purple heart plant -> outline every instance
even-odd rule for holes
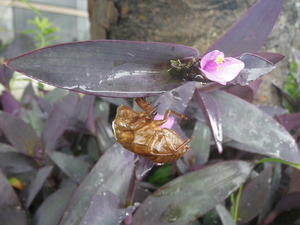
[[[88,41],[55,45],[21,54],[25,49],[18,49],[20,56],[12,56],[0,67],[0,80],[6,88],[1,95],[0,127],[1,131],[0,152],[0,212],[1,224],[36,225],[60,224],[151,225],[216,224],[238,224],[271,224],[280,213],[297,206],[300,199],[299,188],[299,171],[300,158],[298,146],[291,134],[272,117],[286,112],[282,110],[267,114],[271,108],[260,108],[251,103],[260,83],[259,77],[273,70],[283,56],[277,53],[258,52],[270,33],[284,4],[284,0],[258,0],[237,23],[233,26],[203,54],[188,46],[170,43],[110,40]],[[184,140],[191,139],[190,148],[180,159],[171,164],[156,165],[151,161],[124,148],[115,140],[111,125],[119,105],[135,108],[133,98],[146,97],[156,109],[146,120],[162,120],[161,116],[169,109],[186,116],[186,120],[171,117],[160,129],[170,129]],[[27,86],[20,100],[16,100],[7,86],[11,70],[58,88],[37,95],[31,85]],[[153,139],[144,141],[143,150],[148,151],[152,150]],[[175,142],[174,138],[166,141],[166,136],[159,136],[170,148]],[[124,116],[124,126],[128,125],[128,118]],[[19,48],[15,44],[10,48]],[[132,127],[127,132],[134,132]]]

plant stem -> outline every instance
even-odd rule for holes
[[[233,213],[233,218],[236,223],[238,220],[238,213],[240,200],[243,188],[243,183],[239,188],[236,198],[235,205]]]
[[[133,169],[131,178],[129,188],[127,195],[125,206],[126,207],[127,207],[133,204],[133,200],[134,194],[136,190],[138,183],[138,179],[136,179],[136,167],[135,164]]]

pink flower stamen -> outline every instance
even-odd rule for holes
[[[240,72],[244,67],[245,65],[242,61],[232,57],[224,57],[224,53],[217,50],[213,50],[215,51],[210,52],[203,56],[200,62],[200,66],[199,68],[202,73],[208,80],[215,81],[224,85],[229,81],[233,80]]]

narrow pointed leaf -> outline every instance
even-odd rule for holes
[[[245,14],[237,23],[230,27],[224,35],[211,46],[207,52],[217,49],[225,53],[225,55],[232,56],[240,55],[245,52],[254,52],[258,51],[267,39],[277,19],[285,1],[283,0],[258,0]]]
[[[18,117],[21,109],[21,104],[9,93],[5,91],[1,93],[1,102],[3,109],[3,111],[7,112],[7,113],[15,116]]]
[[[271,167],[267,168],[263,171],[254,179],[249,182],[245,187],[242,193],[239,205],[239,209],[238,220],[240,223],[245,224],[247,223],[259,214],[263,209],[264,208],[269,196],[271,189],[272,169],[274,168]]]
[[[33,218],[33,225],[51,225],[58,224],[61,217],[68,202],[76,188],[76,186],[74,185],[70,185],[68,186],[58,190],[49,196],[41,205],[36,212]]]
[[[236,225],[236,224],[233,219],[230,213],[229,212],[223,205],[219,204],[216,207],[216,211],[217,211],[219,215],[223,225]]]
[[[167,71],[166,66],[171,59],[175,59],[189,57],[197,57],[198,51],[192,48],[186,46],[174,44],[122,41],[105,40],[103,41],[91,41],[65,44],[52,46],[37,50],[10,60],[5,64],[10,68],[37,80],[59,87],[80,92],[102,96],[121,97],[141,97],[161,93],[172,89],[181,85],[182,80],[170,76]]]
[[[99,193],[109,190],[114,194],[119,197],[121,204],[125,204],[125,197],[127,193],[129,182],[132,175],[134,164],[134,154],[122,148],[119,144],[115,144],[109,149],[105,152],[91,171],[82,182],[75,192],[70,201],[65,211],[62,219],[60,222],[61,225],[68,225],[79,224],[83,219],[85,214],[92,203],[92,199]]]
[[[58,152],[51,152],[53,153],[49,153],[49,156],[60,169],[75,182],[80,183],[84,178],[88,172],[88,164],[86,164],[83,160],[79,158],[75,158],[74,156],[68,155],[64,153]]]
[[[53,168],[53,166],[46,166],[41,168],[37,171],[36,175],[30,185],[28,195],[26,201],[26,208],[28,208],[31,204],[33,200],[44,184],[44,183],[51,172]]]
[[[4,173],[9,175],[25,173],[34,169],[38,166],[37,165],[33,158],[27,155],[23,154],[19,152],[2,152],[2,148],[0,151],[0,168]]]
[[[191,149],[195,152],[195,156],[196,164],[199,165],[206,163],[208,160],[210,152],[210,147],[211,133],[209,127],[204,124],[200,123],[202,122],[197,122],[195,125],[193,132],[191,143]]]
[[[169,109],[173,110],[178,113],[183,114],[187,107],[187,105],[192,98],[195,90],[195,83],[197,82],[187,82],[187,83],[177,88],[163,94],[153,103],[154,106],[158,104],[157,112],[162,115]]]
[[[273,64],[275,64],[282,60],[284,57],[285,56],[279,53],[269,52],[257,52],[253,54],[257,56],[258,56],[272,63]]]
[[[99,194],[95,195],[85,216],[83,220],[80,224],[81,225],[86,225],[84,224],[93,225],[116,225],[120,224],[125,217],[133,212],[138,205],[130,206],[127,208],[120,208],[120,202],[117,196],[112,193],[109,191],[104,191],[106,192],[97,193]]]
[[[33,128],[26,124],[24,121],[4,112],[0,112],[0,128],[4,133],[6,137],[13,146],[19,151],[25,154],[33,156],[36,149],[40,147],[40,140]]]
[[[63,133],[67,128],[72,118],[72,116],[75,111],[77,103],[79,98],[77,94],[75,93],[69,93],[68,95],[64,97],[61,101],[58,102],[52,110],[45,124],[44,129],[42,135],[44,146],[46,152],[51,152],[54,150],[59,138],[60,138]]]
[[[245,63],[245,67],[238,75],[234,80],[230,81],[230,83],[244,85],[246,85],[253,81],[258,79],[261,76],[268,73],[274,69],[275,67],[272,63],[265,59],[261,57],[254,54],[246,53],[237,58]]]
[[[25,214],[22,208],[21,204],[15,192],[8,182],[6,177],[3,175],[1,171],[0,172],[0,197],[1,195],[0,202],[0,212],[1,224],[4,225],[13,225],[11,224],[25,225],[27,224]]]
[[[245,151],[249,151],[255,153],[277,158],[295,163],[300,163],[300,157],[297,145],[291,135],[276,121],[268,115],[263,112],[255,106],[235,96],[222,91],[214,91],[213,95],[218,103],[221,114],[222,126],[224,135],[236,141],[241,145],[245,146]]]
[[[168,225],[166,224],[178,225],[187,224],[215,207],[219,203],[225,199],[245,181],[253,167],[253,163],[241,161],[226,161],[206,167],[200,170],[194,171],[173,180],[157,190],[144,201],[134,214],[133,225],[137,225],[141,224],[146,225]]]
[[[219,152],[222,152],[223,149],[222,146],[223,135],[222,126],[221,114],[218,103],[216,101],[212,96],[206,93],[201,93],[198,91],[195,92],[195,97],[203,112],[208,122],[208,126],[209,126],[215,142]]]

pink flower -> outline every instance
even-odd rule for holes
[[[160,128],[166,128],[171,129],[175,121],[174,117],[172,117],[170,116],[167,121],[167,122],[160,126]],[[155,115],[154,120],[162,120],[164,117],[164,115],[156,114],[156,117]]]
[[[224,53],[220,51],[216,50],[210,52],[203,56],[200,62],[200,66],[199,68],[203,74],[206,78],[212,81],[215,81],[219,83],[224,85],[229,81],[233,80],[239,73],[244,67],[245,65],[243,62],[235,58],[231,57],[224,57]]]

